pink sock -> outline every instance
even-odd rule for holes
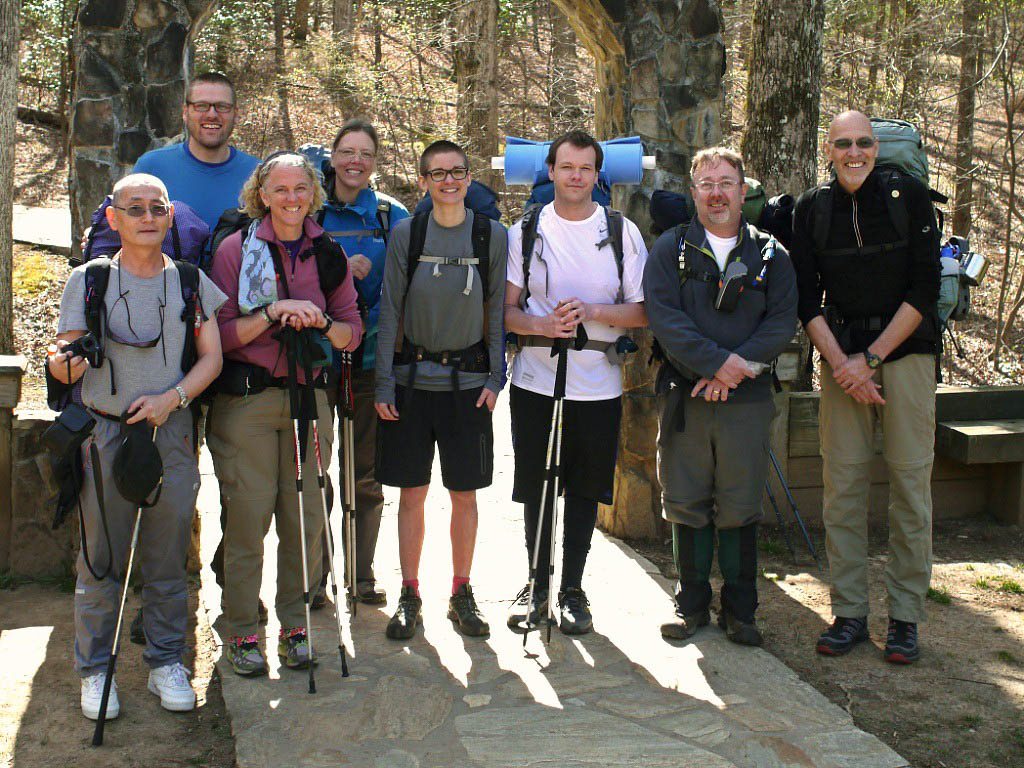
[[[419,596],[419,583],[418,579],[408,579],[402,581],[402,587],[411,587],[417,596]]]
[[[454,595],[459,589],[463,584],[468,584],[470,580],[468,577],[453,576],[452,585],[452,594]]]

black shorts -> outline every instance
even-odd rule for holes
[[[560,489],[581,497],[611,505],[613,498],[614,476],[621,416],[621,396],[607,400],[585,401],[564,400],[563,408]],[[513,386],[510,390],[510,404],[515,465],[513,500],[520,503],[539,503],[546,464],[548,438],[551,426],[553,398]]]
[[[413,390],[411,399],[406,387],[396,386],[396,405],[400,418],[396,421],[378,419],[375,479],[384,485],[403,488],[424,486],[430,483],[435,441],[439,449],[443,486],[451,491],[469,491],[489,486],[492,481],[493,457],[493,436],[491,411],[485,406],[475,407],[483,387],[456,391]]]

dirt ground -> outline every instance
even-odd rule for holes
[[[73,669],[73,582],[60,585],[25,584],[0,591],[0,768],[169,768],[176,766],[231,768],[235,763],[233,738],[214,664],[217,650],[207,623],[196,621],[197,585],[189,585],[190,623],[186,640],[190,650],[184,664],[194,671],[193,686],[198,696],[197,709],[189,713],[169,713],[160,707],[158,698],[147,691],[148,668],[142,660],[142,647],[128,642],[126,627],[116,669],[121,705],[121,716],[107,724],[103,747],[91,746],[94,724],[82,716],[79,704],[79,681]],[[125,614],[129,621],[140,605],[139,597],[130,592]]]
[[[763,528],[759,550],[760,568],[758,622],[765,636],[765,647],[836,704],[849,711],[858,726],[885,741],[918,768],[1007,768],[1024,765],[1024,530],[976,520],[937,524],[934,533],[934,567],[928,608],[929,620],[920,626],[922,660],[909,667],[887,664],[882,659],[887,623],[883,572],[886,560],[885,530],[872,530],[869,572],[871,596],[870,639],[843,658],[827,658],[814,653],[814,642],[831,618],[826,572],[817,569],[797,528],[790,530],[799,561],[795,564],[778,529]],[[670,545],[647,545],[629,542],[670,576],[675,577]],[[813,528],[810,533],[825,567],[823,533]]]

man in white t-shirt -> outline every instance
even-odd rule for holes
[[[516,223],[510,230],[504,317],[507,330],[518,335],[520,349],[512,364],[510,402],[515,462],[513,500],[524,504],[525,538],[528,558],[532,556],[540,510],[548,435],[551,423],[557,357],[550,356],[553,340],[577,337],[577,326],[582,324],[589,340],[585,349],[569,351],[563,412],[560,491],[564,488],[563,562],[558,600],[560,630],[566,634],[585,634],[593,626],[588,602],[581,585],[596,519],[598,502],[611,504],[621,408],[621,365],[616,342],[628,329],[647,325],[643,301],[642,276],[647,251],[637,226],[617,212],[596,204],[591,197],[604,154],[596,140],[583,131],[573,131],[553,141],[546,161],[555,192],[554,201]],[[549,491],[544,515],[533,604],[528,606],[528,588],[523,589],[509,613],[508,625],[515,629],[528,619],[532,624],[547,611],[552,495]]]

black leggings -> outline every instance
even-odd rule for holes
[[[561,575],[561,589],[581,587],[582,578],[597,519],[597,501],[567,493],[564,498],[563,539],[563,563]],[[536,579],[536,586],[541,589],[548,589],[551,533],[551,506],[549,498],[546,506]],[[524,503],[525,535],[528,563],[532,565],[540,503]]]

